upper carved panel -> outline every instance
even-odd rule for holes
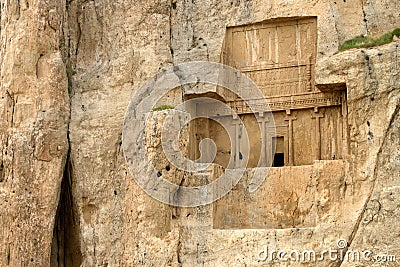
[[[311,92],[315,91],[314,82],[314,70],[316,54],[317,30],[316,18],[305,18],[301,19],[293,19],[282,21],[257,23],[247,26],[243,26],[228,28],[223,56],[224,63],[240,70],[250,77],[259,87],[267,98],[271,96],[284,96]]]

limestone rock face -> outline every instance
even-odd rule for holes
[[[66,8],[59,0],[48,4],[41,1],[2,1],[1,6],[1,134],[1,168],[0,191],[1,212],[0,219],[1,231],[0,266],[21,266],[48,265],[50,261],[51,243],[60,190],[69,144],[67,137],[69,120],[70,104],[66,67],[61,49],[64,43],[63,31]]]
[[[400,41],[381,46],[337,52],[342,42],[360,35],[380,35],[400,26],[400,2],[396,0],[345,1],[315,0],[235,0],[227,1],[211,0],[199,1],[177,0],[54,1],[21,0],[17,1],[1,1],[0,102],[0,266],[284,266],[305,266],[299,262],[259,261],[260,252],[266,245],[271,249],[299,250],[312,249],[319,251],[336,247],[339,239],[347,240],[350,250],[371,250],[375,254],[400,255],[398,232],[400,167]],[[315,62],[315,84],[317,88],[347,88],[349,154],[334,166],[320,162],[293,173],[290,179],[281,184],[285,171],[273,170],[272,183],[263,185],[265,190],[273,189],[275,199],[266,204],[254,195],[245,195],[247,185],[245,180],[224,199],[213,204],[192,208],[176,208],[160,203],[141,190],[130,173],[121,148],[124,117],[131,98],[140,85],[166,67],[193,60],[221,62],[227,27],[251,24],[264,21],[277,21],[293,17],[317,17],[317,49]],[[378,261],[350,262],[325,259],[309,266],[381,266]],[[190,175],[171,168],[169,172],[172,181],[190,186]],[[155,118],[148,127],[150,140],[158,140],[159,119]],[[248,215],[260,219],[267,208],[269,218],[275,219],[270,224],[263,222],[254,227]],[[175,92],[163,102],[180,103]],[[163,169],[167,164],[159,154],[153,157]],[[301,175],[299,186],[294,175]],[[212,179],[204,174],[204,183]],[[153,152],[160,148],[154,143]],[[251,225],[244,227],[243,219]],[[225,224],[230,215],[234,218]]]

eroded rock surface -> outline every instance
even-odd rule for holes
[[[335,246],[338,239],[346,239],[351,249],[369,249],[375,252],[400,256],[397,220],[400,202],[398,198],[399,169],[400,43],[396,41],[383,46],[337,52],[341,42],[363,34],[381,34],[400,26],[400,2],[395,0],[345,1],[315,0],[189,1],[185,0],[113,1],[43,1],[22,0],[18,1],[1,1],[1,51],[0,148],[0,266],[258,266],[283,266],[280,262],[258,262],[258,252],[266,245],[276,249],[313,249],[320,251]],[[317,17],[317,50],[315,62],[315,84],[318,89],[345,85],[347,90],[349,153],[332,182],[327,172],[320,181],[311,179],[313,198],[307,203],[287,192],[278,195],[290,199],[284,210],[285,224],[275,223],[264,229],[239,229],[221,229],[215,225],[215,206],[225,202],[194,208],[174,208],[158,202],[144,193],[131,177],[121,149],[121,134],[125,113],[132,96],[140,85],[165,67],[193,60],[221,62],[227,27],[245,25],[287,17]],[[337,261],[316,262],[315,266],[379,266],[378,262],[343,262]],[[287,223],[294,213],[300,221]],[[297,191],[305,187],[307,176]],[[301,221],[308,213],[312,218]],[[291,266],[300,265],[292,261]]]

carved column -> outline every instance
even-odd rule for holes
[[[234,151],[234,168],[239,168],[240,166],[240,126],[241,122],[237,114],[233,114],[233,124],[235,127],[235,132]]]
[[[294,164],[294,158],[293,141],[293,121],[297,119],[297,118],[292,116],[290,110],[288,110],[287,112],[286,110],[287,116],[284,121],[288,121],[289,125],[289,131],[288,135],[289,135],[288,139],[289,153],[289,166],[293,166]]]
[[[268,162],[267,161],[271,156],[270,149],[267,145],[267,140],[269,140],[267,136],[267,130],[266,126],[269,121],[270,120],[266,117],[264,112],[259,112],[258,117],[258,123],[260,124],[261,132],[262,145],[261,146],[261,165],[260,167],[264,166],[268,166]]]
[[[273,147],[274,143],[272,141],[275,136],[276,138],[276,130],[275,126],[267,125],[266,128],[266,137],[265,141],[266,149],[266,157],[265,166],[270,167],[272,166],[274,158],[273,157],[275,152],[276,147]]]
[[[321,137],[320,122],[320,118],[322,118],[325,116],[322,114],[320,114],[318,108],[316,108],[314,109],[314,113],[312,116],[313,120],[314,118],[316,122],[315,125],[315,138],[316,142],[315,147],[315,159],[317,160],[321,160]]]

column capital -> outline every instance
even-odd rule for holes
[[[313,119],[322,118],[325,116],[317,111],[316,113],[314,109],[314,114],[313,112],[312,117]]]
[[[289,115],[290,116],[286,116],[284,120],[286,121],[290,121],[297,120],[297,118],[293,116]]]

